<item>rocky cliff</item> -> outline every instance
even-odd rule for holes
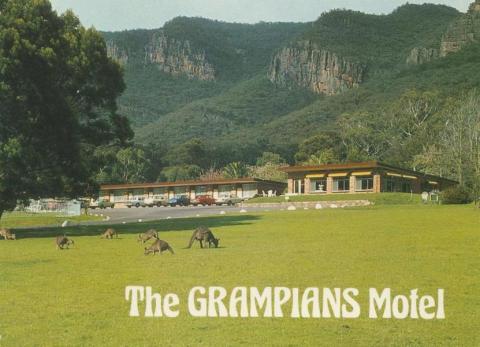
[[[127,52],[124,50],[119,48],[115,42],[111,40],[107,40],[109,41],[106,41],[107,51],[107,55],[122,65],[126,65],[128,62],[129,57]]]
[[[415,49],[414,47],[407,58],[407,64],[412,65],[417,65],[432,61],[433,60],[437,59],[439,56],[439,50],[435,48],[416,47]]]
[[[273,57],[269,71],[269,78],[275,85],[290,86],[297,86],[309,89],[314,92],[320,94],[333,95],[358,86],[362,82],[365,71],[365,65],[355,62],[351,62],[341,57],[334,53],[322,49],[317,45],[309,41],[305,41],[297,43],[293,46],[283,48]]]
[[[452,23],[443,37],[440,49],[440,56],[445,56],[450,53],[455,52],[461,49],[466,45],[473,42],[478,42],[480,39],[480,0],[477,0],[469,6],[469,11],[464,15],[463,15],[457,20]]]
[[[191,79],[196,79],[208,81],[215,80],[215,70],[212,64],[208,62],[204,51],[193,48],[188,40],[184,41],[180,41],[172,38],[168,38],[162,31],[159,34],[154,34],[150,42],[145,49],[145,64],[157,64],[159,69],[166,73],[174,75],[184,75]]]

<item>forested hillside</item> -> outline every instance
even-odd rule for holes
[[[433,149],[439,151],[441,138],[453,109],[468,100],[473,100],[480,83],[479,6],[472,5],[467,15],[443,5],[413,5],[407,4],[386,15],[374,15],[346,10],[336,10],[322,14],[314,23],[261,23],[254,25],[227,23],[199,18],[175,18],[159,30],[139,30],[104,34],[110,55],[124,67],[127,90],[119,100],[120,112],[128,116],[136,133],[135,142],[150,163],[149,175],[137,176],[137,180],[172,179],[160,172],[175,172],[174,177],[194,178],[233,162],[239,162],[252,165],[267,152],[278,155],[276,162],[318,163],[347,160],[377,159],[403,166],[412,167],[457,178],[459,172],[438,172],[438,165],[426,162]],[[105,181],[120,181],[107,173],[102,176]],[[184,155],[190,151],[196,155]]]

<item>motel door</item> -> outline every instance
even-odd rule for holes
[[[303,194],[305,193],[305,189],[304,180],[302,179],[298,179],[294,181],[294,194]]]

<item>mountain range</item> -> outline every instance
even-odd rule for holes
[[[335,131],[338,118],[343,114],[365,110],[373,113],[386,108],[408,90],[435,91],[445,98],[452,97],[480,86],[480,71],[478,64],[480,53],[480,0],[476,0],[465,14],[450,7],[430,4],[418,5],[406,4],[387,15],[376,15],[347,10],[334,10],[323,14],[313,23],[259,23],[254,25],[222,22],[201,18],[177,17],[156,30],[137,30],[103,33],[109,54],[123,66],[127,89],[119,101],[119,112],[129,117],[135,133],[135,141],[143,145],[156,144],[168,149],[189,140],[198,138],[220,157],[252,163],[264,151],[276,152],[291,161],[301,141],[322,131]]]

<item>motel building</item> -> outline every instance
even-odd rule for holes
[[[186,196],[193,200],[198,196],[207,195],[216,199],[221,198],[235,198],[248,199],[258,195],[278,195],[283,194],[286,188],[286,183],[264,180],[253,178],[242,178],[240,179],[225,179],[209,181],[188,181],[166,182],[150,183],[128,184],[104,185],[100,186],[100,200],[107,201],[115,203],[115,207],[123,207],[125,203],[131,200],[139,198],[147,198],[155,196],[162,196],[167,200],[174,197]]]
[[[437,176],[428,175],[420,172],[400,168],[374,161],[368,162],[333,164],[329,164],[316,166],[292,166],[281,169],[288,174],[288,195],[316,194],[343,194],[366,193],[401,192],[410,193],[435,192],[440,191],[449,186],[456,184],[457,182]]]

